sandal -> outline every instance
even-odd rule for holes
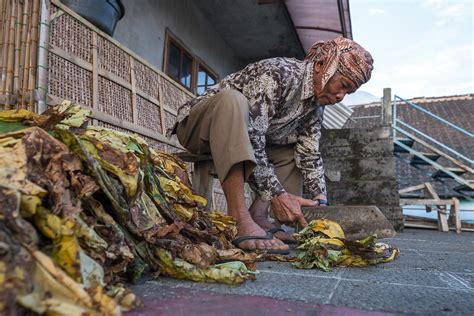
[[[287,250],[273,249],[256,249],[245,248],[239,247],[239,244],[244,241],[249,240],[272,240],[273,236],[271,232],[267,232],[266,236],[254,236],[248,235],[239,237],[235,239],[232,243],[234,246],[246,252],[255,252],[260,251],[265,252],[268,254],[280,254],[285,255],[289,254],[289,249]]]
[[[272,234],[272,235],[278,232],[282,232],[287,233],[285,230],[279,227],[276,226],[270,229],[266,231]],[[296,240],[286,239],[279,239],[283,242],[288,245],[296,245],[298,242]]]

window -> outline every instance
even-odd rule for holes
[[[201,64],[200,63],[198,71],[197,82],[196,92],[199,96],[200,95],[211,86],[212,86],[217,83],[216,82],[216,76],[211,73],[211,72],[207,70],[208,69]]]
[[[201,61],[195,56],[194,56],[179,43],[179,41],[167,32],[166,36],[166,40],[164,64],[164,72],[192,92],[200,95],[208,88],[213,85],[218,81],[218,77]]]
[[[177,45],[172,41],[170,41],[168,47],[168,53],[167,60],[168,60],[166,73],[171,77],[182,84],[182,85],[191,90],[192,84],[191,80],[192,68],[193,60],[190,54],[189,54],[183,49]]]

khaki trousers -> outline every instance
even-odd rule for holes
[[[248,133],[249,109],[248,101],[243,94],[235,90],[224,90],[195,105],[191,110],[189,115],[177,125],[176,131],[179,142],[190,152],[196,154],[210,154],[213,158],[215,169],[221,183],[224,181],[231,167],[237,163],[244,162],[244,175],[246,182],[256,165],[256,161],[253,148],[250,141]],[[277,177],[287,192],[300,196],[302,195],[302,176],[300,171],[296,166],[294,158],[294,144],[288,145],[274,145],[266,148],[267,156],[270,162],[274,167]]]

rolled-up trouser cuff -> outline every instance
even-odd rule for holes
[[[219,157],[213,157],[215,169],[219,179],[222,183],[225,179],[231,168],[236,164],[243,162],[244,174],[244,180],[246,181],[253,171],[256,165],[256,162],[251,145],[244,143],[238,145],[228,149],[227,152]]]

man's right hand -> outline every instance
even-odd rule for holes
[[[315,206],[318,204],[316,201],[305,199],[301,197],[285,192],[284,192],[271,200],[271,205],[274,215],[279,222],[285,224],[292,225],[297,221],[301,227],[308,225],[301,210],[301,206]]]

